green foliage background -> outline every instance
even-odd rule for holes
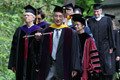
[[[22,25],[23,25],[22,15],[24,10],[23,11],[23,7],[27,5],[28,4],[30,4],[37,8],[42,7],[40,6],[44,6],[43,9],[46,14],[47,15],[46,20],[50,22],[51,21],[52,11],[54,7],[52,6],[51,5],[51,4],[55,4],[62,5],[64,1],[62,0],[0,0],[0,80],[15,80],[15,76],[13,72],[7,69],[9,56],[10,50],[11,45],[12,37],[16,28]],[[94,1],[92,0],[76,0],[76,4],[83,6],[86,10],[87,11],[92,3],[94,3]],[[87,15],[86,11],[84,14]],[[90,14],[92,14],[91,11]]]

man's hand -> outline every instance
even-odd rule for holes
[[[77,75],[77,71],[72,71],[72,75],[71,73],[72,77],[72,78],[76,76]]]
[[[38,41],[41,37],[43,35],[39,32],[36,32],[38,33],[35,33],[35,37]]]
[[[120,61],[120,56],[117,56],[116,59],[116,61]]]
[[[109,52],[110,54],[113,53],[113,48],[109,49]]]
[[[14,67],[12,67],[12,70],[15,74],[16,72],[16,68]]]

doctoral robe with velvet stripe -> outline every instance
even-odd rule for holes
[[[83,68],[82,80],[89,80],[90,79],[89,74],[90,72],[92,75],[92,71],[94,74],[99,74],[101,71],[101,66],[99,57],[99,53],[98,52],[94,41],[92,37],[86,33],[80,33],[82,34],[78,34],[81,45],[82,51],[83,60],[82,58],[83,66],[82,64]],[[94,80],[93,78],[92,80]]]
[[[32,66],[31,58],[30,49],[30,45],[34,37],[26,38],[26,39],[22,37],[26,35],[26,34],[29,35],[34,35],[39,29],[39,27],[34,25],[29,28],[28,29],[27,25],[24,25],[24,26],[17,28],[14,34],[11,47],[11,51],[9,61],[8,68],[11,69],[12,69],[13,66],[16,70],[16,74],[15,72],[16,76],[16,80],[23,80],[23,77],[26,77],[26,80],[31,80],[31,72],[32,68],[31,70]],[[27,40],[26,44],[25,41],[25,40]],[[24,47],[27,46],[26,48]],[[26,51],[28,52],[25,52]]]
[[[55,63],[57,70],[56,68],[57,72],[57,75],[61,77],[59,78],[64,78],[66,80],[70,80],[71,78],[71,72],[72,70],[76,70],[81,72],[82,70],[81,62],[80,59],[79,46],[78,41],[79,43],[78,39],[79,40],[76,32],[69,28],[62,28],[62,30],[58,46],[56,55],[56,59]],[[39,70],[37,80],[45,80],[45,79],[47,76],[50,68],[52,64],[51,49],[52,51],[52,40],[53,35],[46,35],[42,37],[42,44],[41,42],[42,48],[39,50],[42,52],[38,54],[41,54],[41,61],[37,64],[39,64]],[[45,33],[49,32],[53,32],[55,28],[47,27],[49,28],[46,28],[43,32]],[[33,53],[34,55],[34,50]]]

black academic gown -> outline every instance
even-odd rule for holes
[[[120,31],[118,30],[113,30],[114,38],[116,48],[115,53],[116,57],[119,56],[120,56]],[[116,61],[116,71],[118,72],[120,68],[120,61]]]
[[[71,80],[71,72],[72,70],[76,70],[81,72],[82,71],[80,61],[81,63],[80,59],[79,46],[78,42],[78,38],[77,33],[72,30],[73,29],[67,28],[63,28],[61,34],[61,35],[58,46],[56,55],[56,59],[55,63],[57,76],[60,78],[64,78],[66,80]],[[41,46],[42,45],[41,49],[38,50],[41,50],[37,52],[42,52],[38,54],[41,54],[40,62],[38,63],[39,65],[39,70],[37,80],[45,80],[45,79],[47,76],[50,68],[52,64],[53,60],[51,56],[52,44],[52,39],[53,35],[46,35],[42,37],[42,42]],[[54,28],[49,27],[45,29],[44,32],[45,33],[49,32],[53,32],[54,30]],[[33,51],[33,55],[35,52],[36,51]]]
[[[108,75],[112,75],[115,71],[115,55],[114,53],[110,54],[109,51],[110,48],[114,48],[113,49],[115,48],[113,37],[112,23],[111,19],[105,16],[103,17],[98,21],[95,20],[95,18],[92,18],[88,20],[88,25],[90,28],[96,43],[97,48],[100,53],[99,55],[101,60],[102,70],[103,68],[103,74]]]
[[[12,69],[13,66],[16,70],[16,74],[15,72],[16,76],[16,80],[31,80],[31,72],[32,68],[31,70],[32,66],[31,58],[30,49],[30,45],[33,39],[33,37],[28,38],[27,42],[26,43],[27,46],[28,44],[28,48],[26,45],[26,49],[25,46],[25,38],[22,37],[26,35],[26,34],[28,35],[32,35],[36,33],[38,31],[39,27],[34,25],[30,28],[28,29],[26,25],[23,26],[18,28],[17,28],[14,34],[12,42],[11,51],[9,61],[8,68],[11,69]],[[28,50],[28,52],[26,52],[27,54],[25,55],[25,51]]]

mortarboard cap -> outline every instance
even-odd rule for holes
[[[83,15],[84,9],[83,8],[77,5],[75,5],[74,8],[74,13],[82,13]]]
[[[54,5],[55,7],[53,11],[55,12],[59,12],[63,13],[63,7],[56,5]]]
[[[115,15],[107,14],[104,15],[107,16],[111,18],[112,20],[115,19]]]
[[[72,20],[75,21],[81,22],[84,26],[85,24],[85,19],[81,17],[83,16],[79,14],[73,14],[72,16]]]
[[[36,15],[36,9],[30,5],[28,5],[24,7],[25,11],[25,12],[29,12],[35,15]]]
[[[65,6],[65,9],[69,10],[69,8],[72,8],[73,10],[74,7],[72,3],[70,3],[63,6],[64,8]]]
[[[93,4],[93,9],[95,10],[102,9],[102,4],[96,3],[97,4]]]

